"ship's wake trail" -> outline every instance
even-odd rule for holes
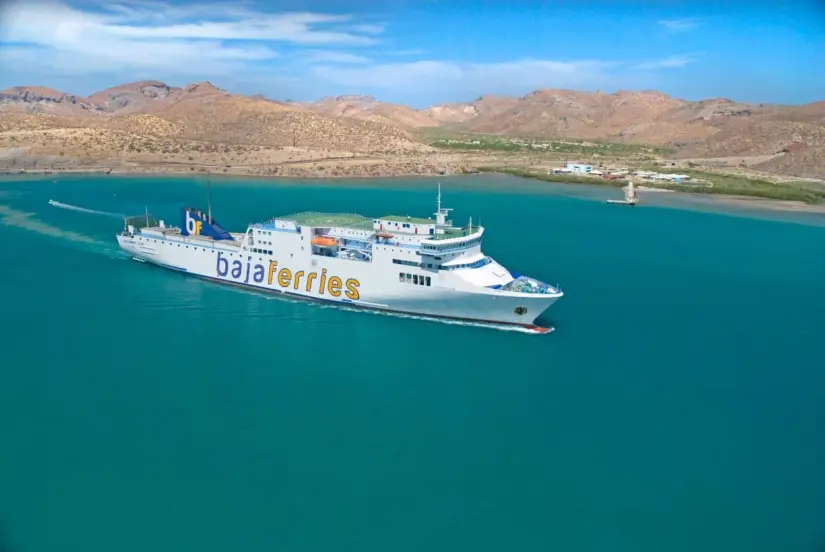
[[[0,224],[11,227],[15,227],[46,236],[54,237],[94,252],[101,253],[114,257],[119,251],[111,244],[80,233],[53,226],[38,219],[34,213],[22,211],[0,204]]]
[[[94,210],[55,201],[56,200],[49,200],[49,204],[55,207],[80,212],[97,215],[106,216],[117,218],[124,218],[125,215],[118,213],[114,213],[102,211]]]

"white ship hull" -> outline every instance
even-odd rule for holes
[[[184,224],[197,229],[195,234],[163,226],[136,229],[131,226],[117,236],[120,248],[135,259],[214,281],[296,298],[340,304],[345,306],[492,324],[518,325],[538,331],[547,331],[534,323],[562,294],[560,290],[534,280],[521,278],[529,286],[542,285],[542,292],[521,292],[524,287],[512,288],[515,276],[488,257],[479,257],[481,228],[465,236],[466,246],[458,245],[459,251],[439,254],[443,266],[425,262],[433,258],[422,252],[421,243],[446,243],[427,240],[426,236],[393,237],[393,241],[375,239],[375,231],[347,228],[335,228],[327,234],[362,240],[371,239],[368,259],[320,255],[318,248],[309,245],[318,228],[285,224],[288,228],[278,228],[275,224],[251,225],[245,234],[223,233],[224,238],[218,239],[200,234],[205,222],[194,224],[188,213]]]

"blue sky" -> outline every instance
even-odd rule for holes
[[[443,102],[471,100],[483,94],[523,95],[538,88],[566,88],[583,90],[654,89],[685,99],[720,97],[763,103],[804,103],[825,98],[825,0],[792,0],[772,5],[734,0],[712,2],[583,0],[577,2],[464,0],[361,0],[206,2],[54,0],[39,2],[3,2],[0,13],[0,88],[16,85],[43,85],[82,95],[125,82],[152,78],[176,85],[207,80],[236,93],[262,93],[274,99],[312,100],[326,95],[369,94],[380,99],[420,107]]]

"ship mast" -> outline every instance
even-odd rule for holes
[[[436,223],[435,234],[444,234],[446,225],[446,217],[452,209],[442,208],[441,193],[441,186],[439,181],[438,186],[437,204],[436,219]]]
[[[207,179],[207,200],[208,212],[208,216],[207,220],[210,225],[212,224],[212,216],[211,199],[211,195],[210,190],[211,188],[209,179]]]

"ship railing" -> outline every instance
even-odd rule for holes
[[[124,217],[124,227],[132,226],[136,229],[150,228],[159,226],[159,222],[153,215],[146,213],[144,214],[126,217]]]
[[[513,280],[500,288],[503,291],[522,293],[539,294],[556,294],[560,292],[559,286],[553,286],[529,277],[523,276],[518,276]]]

